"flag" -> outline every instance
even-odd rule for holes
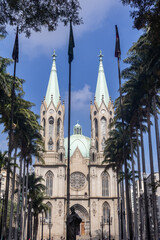
[[[74,40],[73,32],[72,27],[72,23],[70,20],[70,34],[69,39],[68,54],[68,62],[71,63],[74,57],[73,54],[73,48],[75,47]]]
[[[115,57],[116,57],[120,58],[121,56],[120,43],[119,35],[118,30],[117,24],[116,26],[115,24],[116,32],[116,39],[115,52]]]
[[[19,60],[19,56],[18,58],[19,54],[18,43],[18,26],[17,29],[15,40],[14,46],[12,54],[13,61],[14,59],[17,63]]]

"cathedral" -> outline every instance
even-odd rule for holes
[[[118,216],[117,193],[117,182],[116,175],[112,169],[105,170],[105,165],[102,163],[104,158],[103,153],[105,145],[105,141],[108,136],[109,129],[108,125],[112,121],[114,114],[113,103],[110,98],[107,85],[103,65],[102,54],[100,51],[99,60],[99,67],[94,102],[90,104],[91,137],[84,136],[82,126],[78,122],[73,129],[73,133],[70,137],[70,207],[74,205],[76,213],[83,219],[80,225],[80,232],[77,238],[82,240],[97,239],[102,239],[102,230],[104,238],[106,240],[110,231],[111,239],[118,240]],[[56,240],[65,239],[66,231],[66,215],[67,193],[67,160],[68,138],[64,138],[64,127],[65,105],[61,101],[56,66],[56,56],[54,51],[53,57],[53,61],[49,80],[45,98],[42,102],[40,112],[40,123],[43,128],[41,133],[43,137],[45,145],[45,150],[44,157],[45,164],[40,163],[37,158],[35,165],[35,172],[37,176],[42,176],[46,187],[46,193],[44,202],[49,206],[48,210],[46,214],[39,214],[39,218],[38,239],[41,239],[43,230],[43,239],[52,239]]]

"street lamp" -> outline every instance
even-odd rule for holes
[[[110,240],[110,209],[109,212],[109,218],[108,216],[109,220],[109,240]]]
[[[4,203],[4,194],[1,196],[0,196],[2,203],[1,215],[0,224],[0,236],[1,238],[2,231],[2,227],[3,217]]]
[[[49,217],[49,240],[51,240],[51,217]]]
[[[3,176],[2,172],[1,174],[0,172],[0,197],[1,195],[1,183]]]
[[[31,198],[29,198],[29,202],[28,211],[28,226],[27,235],[27,239],[30,239],[31,237]]]
[[[32,238],[32,227],[33,223],[32,225],[32,219],[34,211],[33,207],[31,210],[31,231],[30,236],[31,234],[31,240]]]
[[[43,240],[43,224],[44,216],[43,218],[44,210],[43,208],[42,211],[42,231],[41,240]]]
[[[101,221],[102,233],[102,240],[103,240],[103,227],[104,225],[103,216],[101,216],[102,222]]]

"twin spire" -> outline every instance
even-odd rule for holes
[[[102,101],[102,97],[103,98],[106,105],[108,108],[109,98],[109,94],[107,85],[104,71],[102,59],[103,59],[102,51],[100,51],[99,59],[100,63],[99,64],[99,68],[97,82],[96,90],[95,94],[96,100],[98,107],[100,107]]]
[[[46,94],[46,98],[47,108],[52,100],[55,106],[56,107],[57,107],[60,97],[60,93],[59,89],[57,73],[56,66],[56,55],[54,50],[53,57],[53,61],[50,76]],[[107,107],[108,107],[109,99],[109,94],[105,76],[102,59],[103,59],[102,51],[100,51],[99,59],[100,63],[99,64],[99,68],[97,82],[96,90],[95,94],[96,100],[98,107],[100,107],[102,101],[102,97],[103,99]]]
[[[53,61],[51,71],[48,85],[46,95],[45,101],[46,99],[47,107],[48,107],[51,101],[51,97],[53,100],[52,100],[56,108],[57,106],[59,101],[60,95],[58,81],[56,66],[56,58],[55,49],[54,52],[52,56],[53,57]]]

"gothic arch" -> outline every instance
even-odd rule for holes
[[[107,121],[105,117],[103,116],[100,121],[101,125],[101,134],[105,139],[106,135]]]
[[[89,215],[87,210],[81,205],[80,204],[76,204],[72,206],[76,209],[75,210],[82,219],[83,220],[88,220],[89,219]]]
[[[61,128],[61,118],[59,117],[57,121],[57,136],[61,135],[60,134]]]
[[[109,186],[110,178],[108,172],[104,171],[103,171],[101,175],[102,179],[102,196],[109,196]]]
[[[44,117],[42,120],[43,133],[43,137],[45,137],[45,132],[46,122]]]
[[[110,208],[110,204],[109,206],[108,202],[105,201],[102,206],[102,210],[103,220],[104,223],[108,223],[109,222]]]
[[[49,170],[45,175],[46,179],[46,195],[48,196],[52,196],[53,194],[53,179],[54,175],[53,172]]]
[[[95,133],[95,137],[98,137],[98,121],[96,117],[94,120]]]
[[[45,204],[49,207],[48,208],[46,212],[46,216],[45,217],[48,222],[49,222],[49,218],[51,221],[52,217],[52,205],[49,201]]]
[[[49,136],[52,137],[53,137],[54,121],[54,119],[51,115],[51,118],[50,116],[48,120],[49,128]]]
[[[81,217],[82,221],[80,225],[80,235],[88,235],[89,233],[89,214],[87,210],[83,206],[79,204],[76,204],[72,206],[74,207],[77,214]]]

